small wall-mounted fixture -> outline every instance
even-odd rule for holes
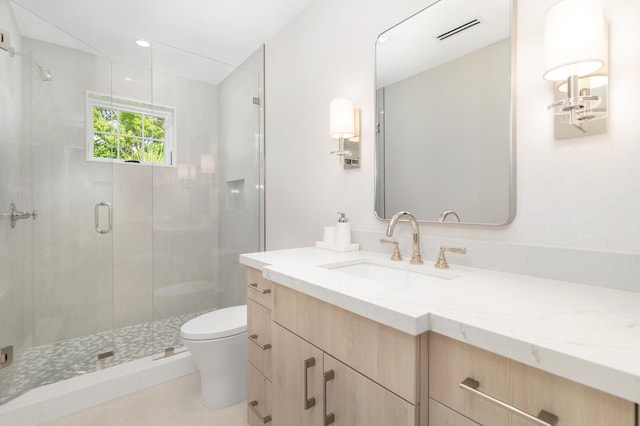
[[[555,87],[555,101],[548,106],[548,110],[556,115],[556,137],[561,138],[606,132],[606,117],[607,113],[606,100],[607,74],[603,72],[606,62],[606,50],[605,23],[602,5],[599,0],[561,0],[546,11],[545,28],[545,68],[544,79],[559,82]]]
[[[201,154],[200,156],[201,170],[202,173],[208,173],[212,174],[216,172],[216,164],[215,157],[211,154]]]
[[[38,67],[39,75],[40,79],[44,82],[48,82],[53,80],[51,72],[46,68],[42,66],[37,62],[30,56],[19,52],[14,49],[10,44],[10,34],[8,31],[0,29],[0,49],[8,51],[10,57],[18,56],[22,56],[26,58]]]
[[[359,167],[360,159],[360,148],[359,144],[360,140],[360,129],[359,110],[353,108],[353,100],[346,98],[336,98],[331,101],[330,106],[330,137],[339,140],[339,146],[337,151],[332,151],[331,154],[338,155],[345,169],[355,168]]]

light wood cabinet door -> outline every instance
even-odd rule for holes
[[[319,349],[279,325],[273,324],[272,335],[274,341],[273,400],[273,413],[274,425],[281,426],[292,426],[323,425],[322,415],[324,402],[323,395],[323,352]]]
[[[635,404],[608,394],[525,365],[511,360],[511,381],[512,395],[511,404],[521,410],[537,417],[541,409],[558,417],[557,426],[571,426],[575,425],[586,426],[635,426]],[[518,416],[512,415],[512,426],[528,426],[532,425],[531,421]]]
[[[273,320],[321,349],[327,353],[415,405],[419,402],[418,394],[419,386],[419,337],[413,336],[283,286],[274,283],[274,301]]]
[[[428,400],[429,411],[428,424],[434,426],[482,426],[477,423],[467,418],[432,399]]]
[[[272,380],[272,356],[273,346],[271,334],[271,311],[265,307],[250,299],[247,299],[247,325],[248,347],[248,361],[254,366],[268,379]]]
[[[326,391],[326,416],[333,416],[334,425],[399,426],[417,426],[417,406],[411,404],[327,354],[324,354],[324,376]]]
[[[478,382],[480,391],[502,401],[509,401],[509,366],[508,359],[441,335],[436,333],[429,333],[429,396],[443,404],[482,425],[501,426],[509,425],[509,415],[508,411],[473,394],[462,389],[459,384],[469,377]]]

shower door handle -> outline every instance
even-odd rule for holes
[[[112,231],[112,209],[110,203],[106,202],[101,202],[95,205],[95,231],[101,234],[106,234]],[[99,212],[101,207],[106,207],[108,214],[108,229],[101,229],[99,221]]]

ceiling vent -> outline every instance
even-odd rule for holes
[[[479,24],[482,22],[479,18],[475,18],[457,27],[443,33],[437,36],[437,37],[441,42],[448,38],[459,33]]]

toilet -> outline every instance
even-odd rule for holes
[[[247,315],[246,304],[212,311],[194,318],[183,324],[180,330],[181,337],[185,345],[191,353],[193,359],[201,375],[201,401],[203,406],[210,408],[220,408],[232,405],[246,399],[247,337]]]

